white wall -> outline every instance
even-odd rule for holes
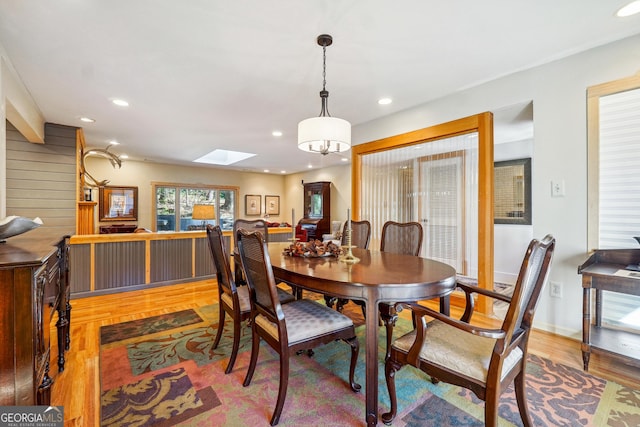
[[[545,289],[536,317],[536,327],[575,337],[580,336],[582,317],[582,293],[580,277],[576,267],[587,259],[587,179],[586,90],[589,86],[633,75],[640,70],[640,35],[608,45],[496,80],[408,110],[353,128],[353,142],[360,143],[375,140],[486,111],[494,111],[503,107],[533,100],[534,110],[534,135],[532,175],[533,236],[540,238],[550,232],[557,238],[557,245],[550,280],[563,283],[563,299],[551,298]],[[550,180],[564,180],[566,197],[552,199],[550,192]],[[510,241],[500,241],[505,249],[511,246]],[[513,247],[513,251],[524,253],[525,248]]]

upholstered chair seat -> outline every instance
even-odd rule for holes
[[[283,305],[282,310],[284,314],[288,335],[288,339],[290,345],[320,337],[336,330],[353,326],[352,320],[346,316],[321,304],[311,300],[302,299]],[[278,329],[276,324],[270,321],[264,315],[258,315],[255,320],[258,325],[266,331],[273,337],[278,339]]]
[[[425,337],[419,356],[420,360],[439,365],[449,370],[454,371],[479,381],[486,382],[492,352],[496,344],[497,339],[473,335],[435,319],[427,324],[428,333]],[[505,360],[502,367],[501,380],[522,358],[522,350],[516,347]],[[395,340],[392,347],[408,353],[416,337],[416,329]]]

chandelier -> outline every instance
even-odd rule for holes
[[[326,89],[326,47],[332,45],[332,36],[325,34],[317,36],[317,42],[323,49],[323,86],[320,92],[321,104],[321,109],[320,116],[302,120],[298,125],[298,148],[307,152],[319,153],[323,155],[348,151],[351,145],[351,124],[347,121],[339,118],[331,117],[328,108],[328,99],[329,93]]]

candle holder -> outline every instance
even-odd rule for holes
[[[340,261],[349,264],[354,264],[360,261],[360,259],[354,256],[352,252],[352,247],[353,249],[351,238],[352,231],[350,225],[345,232],[346,234],[346,241],[347,245],[342,246],[348,251],[344,255],[339,258]]]

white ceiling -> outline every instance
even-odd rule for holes
[[[327,87],[331,114],[357,125],[427,102],[459,90],[606,43],[640,33],[640,15],[623,19],[613,15],[627,0],[402,0],[280,0],[274,1],[170,0],[0,0],[0,43],[48,122],[83,127],[88,147],[105,147],[112,138],[122,143],[114,152],[126,153],[133,159],[167,163],[187,163],[217,148],[253,152],[258,155],[226,168],[290,173],[306,169],[308,164],[321,167],[340,163],[340,156],[303,153],[295,147],[298,121],[319,115],[322,80],[322,48],[315,43],[320,33],[332,34],[335,43],[327,49]],[[109,100],[120,97],[131,102],[128,108],[114,106]],[[394,98],[392,105],[380,106],[376,101],[383,96]],[[82,116],[93,117],[97,122],[85,125],[77,120]],[[284,133],[278,139],[270,134],[276,129]]]

